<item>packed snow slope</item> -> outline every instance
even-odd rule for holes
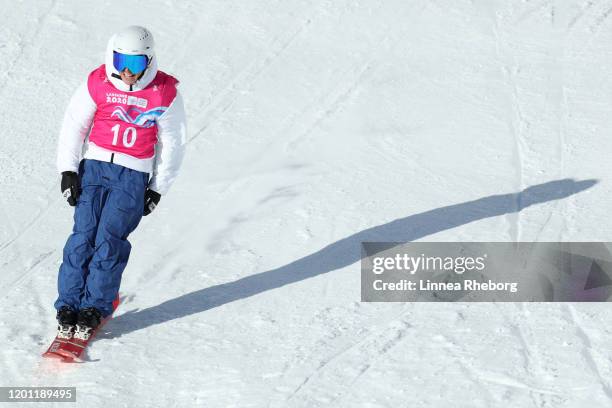
[[[177,1],[118,2],[112,1],[27,0],[10,2],[0,15],[0,288],[0,386],[76,386],[78,407],[612,407],[612,330],[608,304],[361,303],[359,254],[361,241],[609,241],[612,236],[612,162],[612,3],[601,0],[433,0],[395,1],[353,0]],[[57,134],[70,95],[90,71],[102,63],[107,40],[113,32],[129,24],[146,25],[155,35],[160,68],[179,77],[189,119],[188,151],[180,177],[152,215],[145,218],[131,239],[134,249],[120,289],[124,298],[115,318],[88,351],[86,364],[66,366],[40,359],[53,336],[56,278],[74,212],[61,196],[55,164]]]

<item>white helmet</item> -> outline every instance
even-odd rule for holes
[[[141,26],[129,26],[112,36],[108,42],[105,65],[107,78],[120,90],[129,91],[143,89],[153,80],[157,73],[157,65],[155,57],[153,36],[149,30]],[[140,61],[140,68],[145,70],[135,85],[126,85],[121,80],[120,74],[126,62],[130,60],[129,56],[137,56],[139,55],[146,55],[146,61]],[[121,54],[126,57],[122,59],[115,59],[116,53]],[[116,63],[119,63],[121,70],[115,67]],[[130,69],[134,73],[139,71]]]
[[[136,55],[146,55],[151,59],[154,55],[154,40],[150,31],[142,26],[129,26],[115,35],[113,42],[113,51],[115,51],[123,54]]]

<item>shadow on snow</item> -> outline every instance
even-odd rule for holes
[[[360,260],[362,242],[410,242],[446,230],[487,218],[518,212],[532,205],[565,198],[585,190],[596,184],[597,180],[576,181],[571,179],[563,179],[532,186],[520,192],[489,196],[475,200],[434,209],[369,228],[339,240],[311,254],[280,267],[249,276],[230,282],[201,289],[164,302],[158,305],[141,310],[130,311],[115,318],[108,329],[110,332],[99,337],[106,338],[116,337],[151,326],[205,311],[234,301],[252,296],[260,293],[346,267]]]

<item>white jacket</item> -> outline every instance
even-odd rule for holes
[[[113,153],[113,163],[150,174],[149,188],[162,195],[166,194],[178,174],[184,155],[186,143],[186,121],[183,100],[178,90],[175,98],[166,111],[157,119],[158,141],[155,147],[155,156],[150,159],[141,159],[117,152],[112,152],[87,141],[87,137],[92,125],[97,106],[89,93],[86,80],[77,89],[70,101],[63,120],[58,143],[57,168],[59,172],[70,171],[77,172],[81,158],[98,160],[110,162]],[[155,57],[150,67],[145,71],[145,75],[133,86],[133,91],[143,89],[154,79],[157,72],[157,67]],[[118,91],[130,93],[129,87],[120,80],[111,76],[112,72],[108,67],[112,65],[112,48],[109,57],[108,51],[106,63],[107,76]]]

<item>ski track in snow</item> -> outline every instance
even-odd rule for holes
[[[0,256],[4,253],[6,257],[6,252],[12,247],[16,245],[22,238],[33,231],[41,220],[44,220],[50,209],[61,200],[61,197],[53,199],[52,197],[56,195],[49,191],[47,195],[48,204],[36,214],[26,225],[21,227],[21,230],[14,234],[13,237],[3,243],[0,247]],[[5,300],[9,298],[14,290],[25,282],[38,270],[37,266],[44,260],[56,251],[52,251],[44,255],[42,254],[35,254],[31,259],[29,267],[13,262],[9,263],[14,271],[16,268],[19,272],[14,274],[18,277],[10,283],[4,283],[5,292],[3,296]],[[6,278],[11,279],[10,275]]]
[[[557,147],[555,156],[547,156],[535,146],[540,135],[524,110],[525,101],[522,96],[530,89],[520,83],[527,79],[521,72],[532,67],[525,66],[517,58],[517,44],[523,40],[519,38],[508,37],[510,32],[526,22],[530,18],[538,18],[538,14],[545,12],[552,17],[549,22],[560,34],[565,23],[566,11],[561,12],[554,2],[545,1],[539,3],[513,20],[510,14],[489,8],[488,12],[492,23],[497,58],[501,63],[501,67],[509,92],[513,115],[507,121],[513,137],[513,152],[517,184],[516,187],[519,191],[533,183],[532,167],[537,169],[544,160],[551,160],[559,165],[554,175],[559,178],[565,177],[565,147],[566,141],[565,130],[567,115],[567,94],[564,79],[566,57],[561,49],[553,49],[552,59],[562,74],[554,85],[560,88],[556,135],[558,140],[551,140]],[[546,214],[534,235],[522,229],[524,221],[520,210],[508,215],[510,240],[515,241],[529,240],[537,241],[553,219],[557,220],[562,224],[551,226],[559,229],[558,240],[562,237],[567,227],[566,218],[554,215],[568,212],[568,199],[553,203],[554,208]],[[522,209],[522,203],[517,200],[517,209]],[[530,60],[525,62],[533,64]]]
[[[21,43],[19,47],[19,51],[16,57],[14,58],[12,63],[4,76],[5,78],[0,88],[0,95],[3,99],[8,88],[6,85],[10,78],[11,74],[19,63],[27,50],[30,49],[35,40],[39,37],[45,25],[49,15],[56,9],[57,0],[52,0],[50,7],[41,15],[43,16],[37,18],[38,22],[39,23],[35,25],[35,29],[30,40],[24,43]]]
[[[314,103],[303,112],[293,117],[279,134],[288,134],[295,133],[298,135],[285,144],[285,151],[293,151],[297,149],[299,145],[307,141],[309,135],[320,123],[334,114],[356,89],[371,68],[371,62],[365,62],[360,65],[351,68],[342,77],[347,79],[340,81],[335,89],[330,89],[326,90],[326,94],[321,96],[317,99],[317,103]],[[297,126],[301,128],[298,132],[289,132]],[[303,125],[298,124],[298,118],[302,121]]]
[[[584,57],[585,50],[589,49],[593,41],[598,40],[598,35],[604,26],[609,17],[612,12],[612,6],[606,1],[599,1],[589,0],[585,2],[585,7],[572,18],[568,24],[567,28],[568,34],[577,34],[585,31],[589,34],[585,43],[583,43],[581,47],[578,47],[577,57]]]
[[[6,217],[8,223],[12,230],[12,236],[0,244],[0,256],[17,243],[19,239],[29,232],[41,222],[53,204],[57,204],[60,201],[56,194],[58,185],[54,182],[52,187],[45,191],[45,197],[47,205],[37,211],[29,221],[17,226],[9,216],[5,206],[0,204]],[[41,15],[37,17],[38,24],[36,24],[34,32],[30,38],[23,40],[20,44],[18,53],[13,60],[6,73],[5,78],[0,89],[0,95],[4,98],[8,89],[7,83],[15,70],[26,54],[30,49],[34,49],[33,45],[43,32],[48,20],[53,14],[57,6],[57,0],[52,0],[50,5]],[[8,292],[21,282],[25,281],[28,276],[35,270],[34,267],[39,262],[37,260],[32,267],[21,273],[17,274],[19,278],[7,286]],[[0,152],[3,159],[11,162],[16,169],[20,166],[17,159],[7,154]],[[49,183],[38,174],[34,174],[34,176],[42,186]]]
[[[577,24],[579,22],[584,18],[586,14],[588,14],[590,10],[595,2],[595,0],[590,0],[585,3],[586,5],[574,16],[572,18],[569,22],[568,27],[568,31],[571,31]]]
[[[523,129],[527,126],[520,107],[521,102],[518,91],[516,81],[516,74],[518,66],[514,57],[506,57],[510,52],[507,43],[502,37],[500,24],[500,17],[497,12],[491,9],[493,23],[492,28],[495,39],[495,48],[498,60],[502,63],[501,70],[503,72],[510,95],[512,111],[512,116],[508,121],[508,125],[511,131],[513,139],[513,156],[517,182],[515,185],[516,191],[521,191],[524,187],[524,182],[523,178],[525,154]],[[521,240],[520,217],[520,210],[507,216],[510,222],[509,229],[510,240],[517,242]],[[521,209],[521,203],[517,196],[516,208]]]
[[[190,143],[205,133],[212,123],[216,120],[232,107],[236,99],[240,97],[240,91],[245,88],[254,81],[302,34],[311,23],[313,18],[315,18],[315,13],[309,17],[304,19],[302,23],[298,24],[296,29],[291,30],[276,37],[274,41],[266,48],[266,52],[262,53],[249,64],[241,71],[220,91],[215,95],[202,114],[195,118],[195,122],[200,122],[197,118],[211,118],[203,125],[199,125],[196,130],[188,141]],[[320,10],[322,8],[318,7],[314,11]]]
[[[408,320],[409,313],[402,312],[402,314],[364,336],[348,346],[336,350],[332,344],[322,343],[323,349],[314,351],[311,358],[320,359],[313,371],[306,375],[299,385],[292,390],[282,403],[273,406],[285,406],[301,401],[306,406],[328,406],[322,404],[337,405],[345,394],[349,392],[357,380],[380,359],[395,346],[404,339],[407,331],[413,327]],[[291,378],[295,375],[285,372],[282,376]],[[296,363],[292,363],[295,369],[300,366]],[[358,361],[358,367],[353,366],[354,361]],[[321,360],[321,355],[327,356]],[[337,340],[345,340],[343,337]],[[326,350],[331,346],[332,350]],[[352,367],[348,371],[347,367]]]
[[[537,347],[537,339],[533,333],[531,320],[524,304],[517,303],[510,305],[510,311],[502,310],[503,305],[496,304],[502,315],[506,320],[513,333],[519,341],[521,346],[521,352],[523,359],[523,367],[531,382],[538,381],[545,373],[544,366],[540,357],[542,351]],[[530,390],[530,395],[533,401],[536,406],[552,406],[548,396],[552,391],[543,392],[528,387],[525,388]],[[518,311],[519,321],[515,323],[510,320],[508,314],[513,314]]]
[[[570,303],[564,305],[564,317],[575,327],[576,333],[582,344],[582,348],[581,353],[585,360],[588,367],[596,377],[597,380],[600,384],[603,391],[610,401],[612,401],[612,386],[608,376],[602,374],[601,368],[598,362],[601,358],[593,347],[590,336],[587,330],[585,330],[581,323],[577,312],[572,304]]]
[[[16,243],[21,237],[27,233],[41,221],[54,204],[58,204],[60,202],[60,198],[57,197],[57,189],[53,187],[52,191],[47,191],[47,199],[48,204],[32,217],[20,230],[16,232],[14,236],[6,241],[0,245],[0,253],[1,253]]]

